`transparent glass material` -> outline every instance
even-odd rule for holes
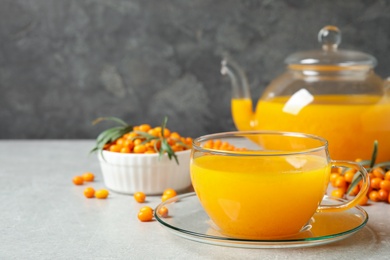
[[[338,241],[348,237],[362,229],[366,224],[368,220],[368,214],[361,207],[357,206],[342,212],[332,213],[316,213],[312,218],[306,230],[295,236],[282,239],[242,239],[229,237],[221,233],[219,229],[210,219],[203,209],[195,193],[187,193],[166,201],[158,205],[155,211],[155,219],[165,228],[174,234],[184,238],[198,242],[214,245],[244,248],[289,248],[308,247],[326,244]],[[322,202],[324,204],[336,204],[346,202],[342,200],[330,198],[325,196]],[[158,213],[161,207],[166,207],[169,212],[169,217],[164,217]]]
[[[377,62],[374,57],[366,53],[356,51],[340,49],[341,39],[341,32],[336,26],[326,26],[319,32],[318,37],[321,49],[310,51],[297,52],[287,57],[285,61],[287,65],[285,72],[270,82],[263,92],[256,105],[253,105],[249,85],[244,72],[231,58],[227,58],[222,61],[221,73],[228,76],[231,80],[232,86],[232,117],[237,129],[242,131],[251,130],[271,130],[300,132],[322,136],[329,141],[329,150],[333,159],[341,160],[370,159],[374,140],[379,141],[378,162],[390,160],[390,124],[388,118],[390,118],[390,81],[382,79],[374,71]]]
[[[321,137],[299,133],[268,131],[261,131],[241,132],[237,131],[203,136],[195,139],[193,144],[190,165],[191,181],[200,202],[207,214],[226,236],[234,238],[251,239],[265,239],[291,237],[307,229],[308,223],[315,213],[333,213],[347,210],[355,206],[366,193],[368,189],[368,176],[366,171],[361,165],[351,162],[331,161],[327,148],[327,141]],[[321,202],[327,190],[331,167],[340,167],[355,168],[360,174],[362,184],[359,193],[351,200],[335,205],[323,205]]]

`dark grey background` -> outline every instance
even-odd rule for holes
[[[340,48],[358,50],[372,54],[378,59],[377,73],[383,77],[390,76],[390,1],[362,0],[267,0],[263,1],[245,0],[178,0],[174,1],[152,0],[0,0],[0,138],[93,138],[110,124],[94,126],[90,123],[99,116],[116,116],[134,124],[147,123],[159,125],[164,115],[169,116],[168,127],[185,135],[194,137],[202,134],[234,129],[230,114],[230,82],[219,74],[222,54],[229,53],[247,71],[253,98],[257,99],[267,84],[284,70],[284,60],[287,55],[297,51],[319,48],[316,36],[321,27],[329,24],[336,25],[343,31],[343,41]]]

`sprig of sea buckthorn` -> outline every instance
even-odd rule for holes
[[[160,158],[166,153],[169,159],[175,159],[176,163],[179,164],[178,159],[175,152],[186,150],[191,148],[192,144],[192,138],[189,137],[185,138],[181,136],[176,132],[171,132],[166,126],[168,120],[165,116],[161,126],[153,128],[147,124],[143,124],[139,126],[134,126],[128,125],[120,119],[111,117],[106,118],[100,118],[94,121],[97,123],[106,120],[115,121],[122,124],[122,126],[109,129],[106,130],[99,135],[97,139],[96,145],[91,152],[107,150],[112,152],[129,153],[158,153]]]
[[[368,192],[359,203],[361,205],[366,205],[369,199],[374,202],[384,201],[390,203],[390,162],[375,163],[378,149],[378,142],[375,140],[371,160],[366,160],[356,159],[356,162],[360,164],[366,168],[370,179]],[[335,189],[330,192],[333,197],[342,198],[346,195],[356,195],[359,191],[361,187],[361,176],[356,169],[346,168],[335,168],[330,175],[330,183]]]

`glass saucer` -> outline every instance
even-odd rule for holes
[[[325,244],[341,240],[355,233],[365,226],[368,220],[368,215],[365,210],[358,206],[342,212],[330,213],[317,213],[312,217],[310,225],[305,230],[295,236],[287,238],[271,240],[258,240],[229,237],[220,233],[220,232],[204,211],[195,193],[193,192],[175,197],[164,202],[157,206],[155,212],[155,219],[170,231],[177,235],[194,241],[216,245],[225,246],[247,248],[282,248],[305,247]],[[325,196],[321,204],[336,204],[344,200],[335,199]],[[167,207],[169,214],[166,218],[158,214],[161,207]]]

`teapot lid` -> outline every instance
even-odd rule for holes
[[[321,29],[318,34],[318,41],[322,46],[322,50],[317,50],[302,52],[298,52],[291,55],[286,58],[285,63],[292,65],[310,65],[314,66],[318,65],[327,66],[340,66],[344,67],[355,66],[364,66],[375,67],[377,63],[376,58],[366,53],[356,51],[346,50],[341,50],[337,48],[341,42],[341,31],[335,26],[328,25]]]

